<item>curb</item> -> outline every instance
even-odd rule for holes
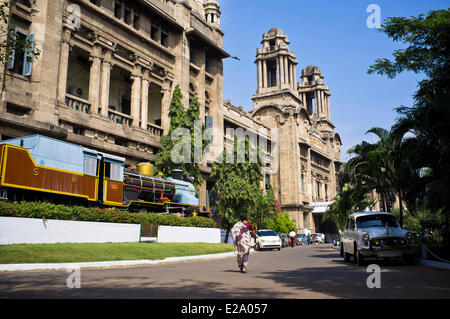
[[[433,261],[425,259],[419,258],[415,258],[416,262],[420,265],[426,266],[443,269],[450,270],[450,264],[436,261]]]
[[[19,271],[42,270],[67,270],[79,268],[103,268],[127,266],[144,265],[150,265],[173,262],[206,259],[216,259],[235,256],[237,252],[230,252],[226,253],[210,254],[193,256],[175,257],[168,257],[162,260],[134,260],[114,261],[92,262],[64,263],[33,264],[0,264],[0,271]]]

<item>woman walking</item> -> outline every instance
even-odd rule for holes
[[[251,232],[256,242],[257,237],[252,224],[246,220],[247,218],[246,214],[241,214],[239,222],[232,227],[231,232],[236,250],[237,250],[237,262],[240,269],[242,273],[247,273],[247,267],[250,250],[252,245],[251,238]]]

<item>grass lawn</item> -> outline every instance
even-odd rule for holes
[[[229,252],[234,251],[234,246],[227,244],[191,243],[59,243],[55,244],[22,244],[0,245],[0,264],[33,263],[54,263],[77,262],[109,261],[124,260],[140,260],[144,259],[155,260],[159,260],[169,257],[189,256]]]

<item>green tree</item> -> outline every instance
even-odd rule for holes
[[[198,186],[202,184],[203,178],[200,171],[199,164],[203,158],[203,151],[210,141],[202,139],[206,128],[200,119],[200,105],[197,98],[194,98],[187,109],[183,106],[182,102],[183,96],[179,85],[177,85],[174,90],[169,110],[170,124],[168,135],[162,136],[160,141],[161,147],[157,155],[157,159],[155,163],[156,169],[169,177],[174,169],[181,169],[185,177],[193,176],[194,180],[194,185]],[[190,152],[190,157],[187,161],[181,147],[178,152],[175,152],[177,146],[181,145],[185,147],[184,149]],[[175,134],[181,135],[175,139]],[[183,144],[187,140],[187,145]],[[183,133],[182,135],[177,133]]]
[[[395,17],[387,19],[380,30],[395,41],[401,41],[406,45],[406,49],[396,50],[393,54],[393,61],[385,58],[376,60],[374,65],[369,68],[368,73],[375,73],[394,78],[401,72],[410,71],[423,74],[425,78],[419,82],[419,87],[414,96],[414,105],[410,107],[402,106],[396,109],[400,116],[395,125],[409,131],[413,135],[411,139],[417,151],[410,153],[409,160],[419,177],[414,190],[406,194],[408,198],[414,198],[410,194],[423,194],[421,200],[428,208],[442,215],[444,239],[446,246],[450,247],[450,198],[447,193],[450,188],[450,96],[449,92],[450,70],[450,10],[432,10],[426,15],[422,14],[417,17]],[[425,169],[429,170],[429,174],[419,175]]]
[[[296,230],[296,225],[287,212],[278,212],[275,214],[275,218],[270,219],[266,221],[264,228],[271,229],[278,233],[288,233],[293,230]]]
[[[254,207],[251,213],[250,218],[256,229],[262,229],[266,228],[267,223],[272,221],[276,218],[277,214],[277,208],[275,202],[275,198],[274,193],[272,187],[268,189],[266,195],[264,192],[258,185],[253,185],[254,189],[253,193],[255,194],[254,199]]]
[[[324,214],[323,219],[325,221],[330,221],[335,223],[339,231],[343,231],[347,217],[354,212],[363,211],[367,208],[372,206],[373,204],[367,194],[367,189],[360,187],[354,187],[346,185],[341,192],[341,193],[334,198],[333,201],[328,207]]]
[[[228,240],[228,236],[232,226],[238,221],[240,213],[246,213],[250,219],[254,216],[255,200],[260,194],[259,186],[262,179],[261,166],[261,161],[259,155],[256,162],[250,161],[250,152],[252,148],[249,141],[248,136],[244,139],[235,137],[232,152],[224,151],[213,164],[213,169],[210,177],[218,178],[213,189],[216,194],[216,207],[217,213],[221,220],[221,225],[226,231],[226,241]],[[245,154],[238,154],[238,150],[240,150],[239,143],[245,143],[244,148]],[[242,157],[243,160],[238,160]]]

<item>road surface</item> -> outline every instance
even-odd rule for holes
[[[249,260],[249,273],[245,274],[240,273],[234,257],[212,260],[190,261],[141,266],[100,269],[81,269],[79,280],[80,288],[68,288],[67,279],[72,274],[65,271],[57,270],[0,273],[0,298],[131,298],[176,299],[180,298],[205,299],[254,298],[252,299],[277,298],[297,299],[302,298],[450,298],[450,271],[417,265],[407,266],[393,262],[377,262],[380,266],[380,288],[368,288],[367,279],[372,273],[367,273],[367,266],[360,267],[350,263],[345,263],[337,251],[333,250],[329,244],[309,246],[298,246],[294,248],[284,248],[280,251],[272,251],[252,252]]]

